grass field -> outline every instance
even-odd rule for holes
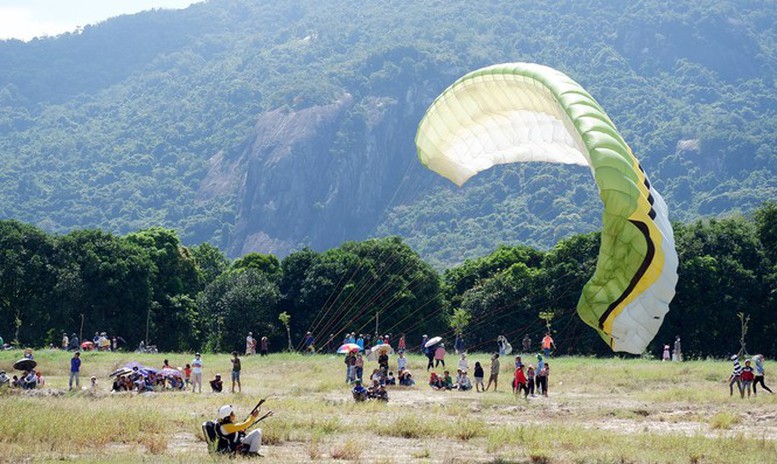
[[[226,458],[209,455],[200,430],[201,422],[214,418],[220,405],[233,404],[242,418],[261,397],[268,397],[266,405],[276,414],[262,423],[264,462],[467,463],[777,463],[777,396],[765,392],[749,399],[730,397],[726,381],[732,365],[722,361],[696,361],[672,363],[638,359],[603,359],[568,357],[551,359],[550,397],[516,398],[510,393],[511,359],[504,359],[498,393],[432,391],[426,385],[425,358],[409,356],[409,366],[420,385],[411,388],[393,387],[388,404],[354,403],[344,379],[342,356],[279,354],[243,358],[243,392],[229,394],[229,355],[204,354],[204,381],[218,372],[225,378],[226,393],[165,392],[142,394],[110,394],[109,372],[132,360],[158,368],[166,357],[173,366],[182,366],[194,357],[188,354],[83,353],[81,388],[88,386],[92,374],[99,379],[97,390],[67,391],[70,353],[42,350],[34,353],[47,383],[41,390],[25,391],[0,391],[0,462],[49,461],[106,462],[226,462]],[[0,367],[9,371],[22,351],[0,352]],[[479,360],[488,373],[488,354],[470,354],[470,368]],[[767,361],[767,384],[777,391],[769,370],[777,366]],[[449,366],[455,370],[456,357],[449,357]],[[365,373],[375,367],[375,363],[365,364]]]

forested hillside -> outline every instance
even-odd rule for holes
[[[460,190],[422,168],[416,161],[413,140],[417,123],[435,96],[462,74],[488,64],[512,61],[538,62],[564,71],[588,89],[618,126],[669,205],[673,221],[752,211],[765,200],[777,198],[777,98],[775,74],[777,67],[776,1],[579,1],[385,2],[212,0],[181,11],[153,11],[109,20],[78,33],[37,40],[0,42],[0,219],[16,219],[56,234],[90,227],[121,235],[156,225],[177,230],[184,245],[209,242],[236,258],[254,250],[283,257],[305,246],[321,251],[365,237],[399,235],[430,264],[439,269],[489,254],[501,243],[547,248],[574,233],[598,231],[602,209],[588,170],[537,165],[498,168],[483,174]]]

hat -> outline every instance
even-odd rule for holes
[[[221,374],[215,374],[216,379],[217,378],[220,378],[221,376]]]
[[[219,419],[225,419],[229,417],[234,411],[233,407],[230,405],[223,405],[219,410],[219,411],[218,415]]]
[[[200,356],[201,355],[198,351],[197,353],[196,351],[195,356]]]

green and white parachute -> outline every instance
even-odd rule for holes
[[[579,315],[589,325],[596,329],[613,350],[641,354],[658,331],[675,293],[678,260],[666,204],[654,188],[628,146],[600,105],[578,84],[566,75],[547,66],[525,63],[511,63],[490,66],[465,75],[450,86],[430,106],[419,125],[416,141],[419,158],[425,166],[461,186],[472,176],[497,164],[535,161],[590,166],[604,205],[600,250],[594,275],[583,288],[577,309]]]

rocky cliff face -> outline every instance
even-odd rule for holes
[[[332,104],[301,109],[281,108],[262,114],[244,145],[231,154],[219,153],[211,159],[209,172],[200,188],[200,197],[216,198],[237,195],[237,217],[228,252],[231,257],[251,252],[270,253],[282,257],[306,245],[322,251],[348,240],[358,240],[370,235],[395,192],[409,163],[417,163],[413,139],[416,124],[423,109],[415,106],[416,98],[409,94],[405,98],[369,97],[358,100],[347,94]]]

